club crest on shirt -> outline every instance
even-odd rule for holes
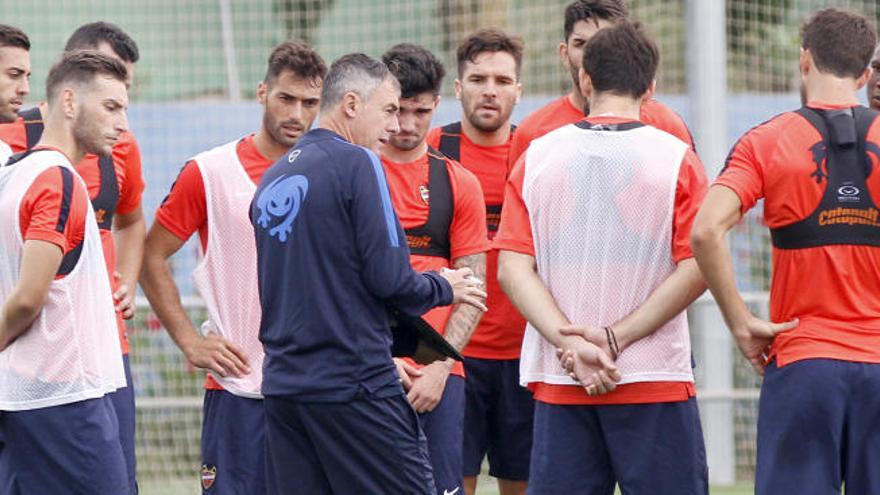
[[[217,473],[217,469],[215,465],[207,464],[203,464],[201,470],[201,483],[204,490],[210,489],[213,485],[216,479]]]
[[[277,236],[279,241],[283,243],[287,241],[293,227],[293,223],[308,192],[309,183],[306,177],[302,175],[283,175],[274,180],[262,190],[256,200],[256,207],[261,211],[257,221],[258,226],[264,229],[269,228],[270,224],[281,218],[281,221],[269,229],[269,236]]]
[[[430,193],[429,188],[425,185],[423,184],[419,186],[419,194],[421,198],[426,205],[430,205]]]

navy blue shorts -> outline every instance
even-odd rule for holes
[[[247,494],[261,494],[266,492],[265,449],[265,413],[262,400],[240,397],[223,390],[207,390],[204,397],[201,445],[202,452],[201,483],[204,494],[226,495]]]
[[[119,437],[126,463],[130,493],[134,495],[138,493],[136,478],[136,461],[135,442],[136,420],[135,397],[131,372],[129,355],[125,354],[123,358],[123,362],[127,386],[108,394],[114,408],[119,424]]]
[[[686,401],[665,403],[625,405],[553,405],[537,401],[535,411],[534,445],[528,491],[530,495],[586,494],[599,495],[613,495],[616,482],[624,493],[630,495],[708,495],[708,476],[704,445],[696,399]]]
[[[462,455],[465,379],[455,375],[450,375],[447,380],[443,395],[438,405],[430,412],[419,414],[419,419],[427,441],[429,456],[436,488],[437,494],[455,493],[456,488],[463,491],[462,466]]]
[[[425,437],[419,425],[417,414],[407,400],[401,389],[400,394],[385,398],[362,398],[343,403],[297,402],[280,396],[267,396],[264,400],[266,414],[267,482],[268,494],[288,494],[292,493],[348,495],[383,494],[435,495],[435,490]]]
[[[55,494],[130,494],[125,461],[118,435],[118,422],[110,398],[106,397],[62,405],[25,411],[0,412],[0,435],[5,442],[0,454],[0,493],[8,495]]]
[[[490,475],[500,479],[516,481],[525,481],[529,479],[530,455],[532,444],[534,401],[530,392],[519,385],[519,360],[494,360],[465,358],[464,364],[466,376],[463,464],[463,475],[467,477],[476,476],[480,473],[484,457],[488,456]]]
[[[757,451],[756,494],[794,493],[807,495],[840,493],[843,482],[847,493],[866,494],[880,494],[880,364],[859,363],[826,359],[809,359],[792,363],[780,368],[773,363],[766,367],[759,405]]]

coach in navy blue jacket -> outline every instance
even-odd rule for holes
[[[406,398],[390,354],[391,337],[385,307],[389,304],[411,314],[420,314],[435,306],[463,302],[482,307],[483,291],[465,281],[470,271],[416,273],[411,269],[405,236],[393,209],[382,167],[373,149],[397,131],[399,84],[382,63],[359,53],[337,59],[323,83],[320,125],[302,137],[296,146],[265,173],[250,209],[256,236],[262,320],[259,334],[265,350],[263,389],[267,419],[268,484],[271,493],[336,494],[394,493],[435,494],[424,438],[415,413]]]

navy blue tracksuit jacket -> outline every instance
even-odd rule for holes
[[[452,287],[436,273],[419,273],[412,270],[405,235],[394,212],[380,160],[371,150],[349,143],[328,129],[313,129],[263,175],[249,212],[255,229],[262,319],[259,334],[265,350],[263,394],[269,396],[288,396],[300,401],[329,402],[348,401],[361,396],[382,397],[402,393],[390,353],[391,337],[385,308],[387,303],[416,316],[435,306],[452,304]]]

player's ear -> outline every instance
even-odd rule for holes
[[[460,79],[456,78],[454,82],[454,90],[456,98],[456,99],[460,100],[461,98],[462,87]]]
[[[590,76],[586,72],[581,66],[578,72],[579,86],[582,96],[589,100],[592,92],[592,85]]]
[[[77,96],[74,90],[69,87],[65,87],[61,91],[58,97],[58,103],[64,116],[69,119],[75,119],[78,105]]]
[[[566,69],[570,69],[570,62],[568,54],[568,48],[566,42],[560,42],[558,46],[558,54],[563,65]]]
[[[651,83],[641,99],[642,103],[652,100],[656,90],[656,79],[651,82]]]
[[[810,52],[802,47],[800,49],[799,64],[799,68],[802,75],[806,75],[810,72],[812,63],[812,56]]]
[[[441,96],[438,94],[436,94],[433,103],[435,111],[437,109],[439,105],[441,100]]]
[[[268,88],[266,83],[263,81],[259,81],[256,92],[257,101],[262,105],[265,106],[267,103]]]
[[[360,110],[361,102],[360,98],[358,94],[350,91],[344,95],[341,103],[343,111],[347,117],[351,118],[355,118]]]
[[[864,70],[864,71],[860,77],[856,81],[858,90],[859,89],[863,88],[867,83],[870,78],[873,70],[869,67]]]

